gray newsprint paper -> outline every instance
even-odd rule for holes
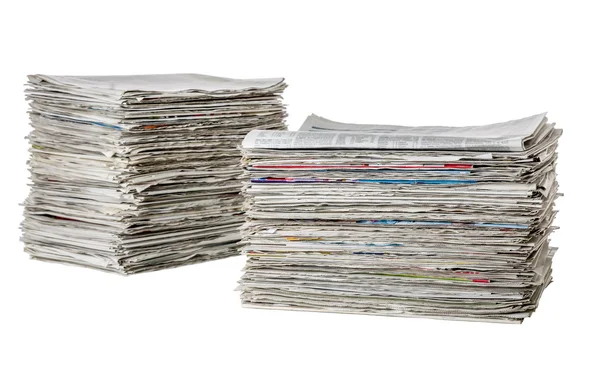
[[[26,89],[32,130],[28,137],[30,148],[31,191],[25,203],[22,242],[33,259],[79,265],[124,274],[155,270],[237,255],[240,244],[239,228],[245,222],[243,217],[238,145],[251,129],[284,130],[286,113],[281,96],[286,86],[283,79],[233,79],[194,74],[170,74],[165,75],[107,76],[64,76],[30,75]]]
[[[467,150],[524,151],[552,132],[553,124],[548,123],[545,112],[524,118],[483,126],[466,126],[462,127],[432,126],[411,127],[405,126],[348,124],[331,121],[315,115],[309,116],[297,132],[282,132],[254,131],[244,140],[243,148],[290,148],[305,149],[318,148],[363,149],[420,149]]]
[[[562,133],[541,114],[493,125],[469,127],[406,127],[341,124],[310,115],[300,132],[253,130],[243,141],[242,154],[244,206],[246,221],[242,227],[242,251],[248,258],[238,287],[244,307],[510,323],[520,323],[535,311],[544,290],[552,281],[552,261],[557,248],[550,245],[550,236],[554,230],[555,200],[559,195],[556,171],[558,141]]]

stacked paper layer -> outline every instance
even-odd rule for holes
[[[243,305],[249,307],[490,321],[518,323],[535,311],[544,288],[551,282],[551,261],[555,248],[549,246],[548,236],[553,231],[554,205],[558,187],[555,177],[557,141],[562,133],[541,114],[519,120],[479,127],[415,127],[346,125],[310,116],[299,132],[275,131],[252,131],[243,142],[247,220],[243,232],[247,265],[239,286]]]
[[[285,112],[280,96],[287,84],[281,79],[237,80],[190,74],[174,75],[83,77],[30,75],[26,93],[30,103],[30,116],[33,129],[29,137],[31,148],[30,165],[32,185],[31,192],[25,203],[25,219],[22,225],[25,249],[33,258],[81,265],[123,273],[135,273],[236,255],[239,244],[239,227],[243,220],[241,213],[239,154],[237,147],[249,130],[256,129],[284,129]]]

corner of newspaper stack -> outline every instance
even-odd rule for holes
[[[557,145],[562,132],[541,113],[527,118],[483,126],[457,127],[415,127],[343,124],[312,115],[298,131],[251,131],[243,141],[244,193],[247,220],[243,228],[243,248],[247,261],[239,287],[243,306],[247,307],[517,323],[534,313],[544,289],[551,283],[552,261],[556,248],[549,245],[549,236],[557,228],[552,225],[555,214],[554,203],[559,193],[556,179]]]

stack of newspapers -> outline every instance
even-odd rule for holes
[[[30,150],[31,192],[25,203],[25,219],[22,224],[24,248],[35,259],[75,264],[127,274],[170,267],[230,256],[239,252],[239,228],[243,220],[238,145],[251,129],[284,129],[285,110],[280,97],[286,85],[283,79],[238,80],[191,74],[168,75],[83,77],[31,75],[25,92],[30,103],[30,117],[33,130],[29,136]]]
[[[555,176],[557,142],[563,131],[548,122],[545,113],[517,120],[485,126],[463,127],[417,127],[354,125],[333,122],[311,115],[299,131],[251,131],[243,142],[244,189],[247,220],[243,230],[247,263],[239,286],[243,306],[266,308],[519,323],[536,309],[542,293],[551,280],[551,261],[556,248],[549,246],[558,185]]]

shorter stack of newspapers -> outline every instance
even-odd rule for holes
[[[251,131],[242,143],[247,219],[243,232],[247,262],[239,287],[243,305],[248,307],[502,322],[519,323],[536,309],[543,291],[551,281],[551,264],[555,249],[549,245],[558,186],[555,176],[557,142],[563,131],[548,122],[545,113],[517,120],[485,126],[463,127],[416,127],[356,125],[341,124],[311,115],[299,131]]]
[[[251,129],[284,129],[285,110],[280,97],[286,85],[282,79],[238,80],[191,74],[170,75],[81,77],[30,75],[26,93],[30,103],[30,116],[33,129],[29,137],[31,157],[29,162],[32,184],[31,192],[25,203],[25,219],[22,226],[25,249],[34,259],[74,264],[127,274],[176,266],[235,255],[239,250],[239,228],[243,222],[238,146]]]

